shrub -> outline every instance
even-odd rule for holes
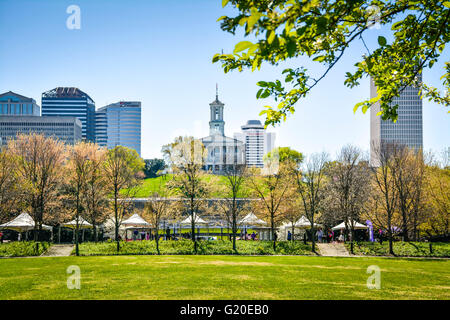
[[[10,257],[33,256],[38,256],[45,252],[49,247],[51,243],[45,242],[38,242],[39,246],[39,250],[36,252],[36,241],[15,241],[11,242],[0,244],[0,257]]]

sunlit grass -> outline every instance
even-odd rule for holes
[[[0,259],[0,299],[255,299],[450,299],[450,260],[395,259],[389,258],[342,258],[320,257],[264,256],[253,257],[247,256],[109,256],[107,257],[84,257]],[[81,290],[71,290],[67,288],[67,268],[71,265],[78,265],[81,271]],[[381,290],[368,289],[366,283],[369,276],[366,272],[369,265],[377,265],[381,270]]]

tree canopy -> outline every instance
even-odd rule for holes
[[[362,53],[362,58],[355,62],[356,69],[352,72],[346,72],[344,84],[351,88],[359,85],[362,78],[368,76],[372,78],[377,88],[378,96],[360,102],[355,105],[354,112],[360,108],[364,113],[375,103],[380,102],[380,113],[384,121],[390,119],[396,122],[398,105],[391,103],[408,85],[420,87],[419,94],[448,108],[450,99],[449,93],[450,81],[450,62],[446,61],[441,81],[445,89],[444,93],[422,82],[421,74],[424,68],[432,68],[442,54],[450,36],[450,2],[422,0],[418,1],[396,0],[388,1],[340,0],[336,1],[320,0],[222,0],[223,7],[229,4],[238,11],[235,17],[223,16],[219,18],[222,30],[234,34],[239,29],[243,29],[246,36],[253,36],[256,41],[242,41],[236,44],[233,53],[214,55],[213,62],[221,62],[225,73],[234,70],[243,71],[244,69],[259,70],[264,62],[275,66],[283,61],[300,57],[306,57],[324,66],[324,73],[313,76],[305,67],[287,68],[281,72],[285,80],[260,81],[256,84],[260,87],[256,95],[258,99],[272,97],[279,105],[266,107],[260,114],[266,116],[265,125],[274,125],[286,119],[287,115],[295,112],[295,105],[299,99],[304,98],[328,73],[348,51],[349,47],[356,41],[362,41],[367,51]],[[378,46],[374,51],[370,51],[364,39],[367,30],[375,26],[390,26],[393,41],[389,41],[383,36],[378,36]]]

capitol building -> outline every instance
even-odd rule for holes
[[[209,125],[210,129],[209,136],[201,139],[202,142],[207,151],[207,157],[204,165],[204,169],[215,174],[223,174],[229,168],[237,164],[245,164],[245,146],[243,142],[234,138],[226,137],[224,131],[225,122],[223,117],[224,105],[218,98],[217,88],[216,90],[216,98],[210,105],[210,118]]]

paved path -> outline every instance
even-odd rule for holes
[[[55,257],[70,256],[74,247],[75,246],[71,244],[67,245],[54,244],[44,253],[40,256],[47,257]]]
[[[343,243],[317,243],[317,245],[319,249],[322,256],[349,256],[349,254],[345,247]]]

